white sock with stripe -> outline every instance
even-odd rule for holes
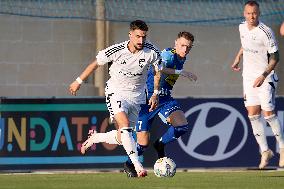
[[[261,153],[268,150],[269,149],[268,146],[266,137],[265,133],[264,126],[260,119],[261,116],[259,115],[254,115],[252,116],[248,116],[250,120],[252,127],[253,133],[255,137],[257,142],[259,145]]]
[[[283,133],[282,129],[281,124],[278,118],[274,113],[273,115],[265,117],[264,117],[265,119],[269,124],[276,139],[279,145],[279,148],[284,148],[284,144]]]

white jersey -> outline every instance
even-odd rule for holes
[[[261,22],[259,22],[258,26],[251,30],[248,29],[247,22],[242,22],[239,26],[240,37],[243,50],[243,78],[247,80],[253,80],[260,76],[266,69],[268,65],[268,54],[275,53],[278,49],[274,34],[272,30],[267,26]],[[270,73],[272,74],[275,72],[273,71]],[[271,77],[267,77],[267,79],[269,78]]]
[[[145,103],[146,99],[145,93],[147,76],[149,66],[153,65],[157,67],[160,62],[160,52],[155,46],[148,42],[144,42],[144,48],[138,52],[134,54],[130,52],[127,46],[130,41],[126,41],[121,43],[113,45],[99,52],[96,58],[99,65],[103,65],[111,62],[112,64],[109,69],[110,78],[107,82],[106,90],[114,91],[122,97],[131,101],[138,104]]]

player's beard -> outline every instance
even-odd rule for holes
[[[134,45],[135,49],[138,50],[142,50],[144,45],[143,43],[141,44]]]

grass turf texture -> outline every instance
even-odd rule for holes
[[[236,172],[179,172],[172,178],[157,178],[152,172],[145,178],[127,178],[124,173],[83,173],[69,174],[70,173],[55,174],[0,174],[0,188],[11,189],[17,188],[22,189],[53,189],[57,188],[64,189],[88,189],[92,188],[96,189],[103,188],[110,189],[114,188],[125,189],[140,189],[144,188],[151,189],[185,189],[190,188],[207,189],[219,188],[217,189],[242,188],[240,189],[250,188],[265,189],[270,188],[277,189],[275,188],[284,189],[284,171],[256,171]]]

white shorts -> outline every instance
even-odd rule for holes
[[[108,110],[109,110],[110,116],[111,121],[113,121],[116,114],[120,112],[124,112],[128,115],[128,119],[131,127],[135,128],[133,127],[136,125],[136,121],[137,121],[140,109],[140,104],[133,103],[133,102],[122,97],[121,96],[119,93],[120,92],[110,91],[109,90],[105,92],[106,98],[106,102]]]
[[[276,74],[272,74],[269,79],[268,77],[261,86],[253,88],[253,86],[254,80],[248,80],[244,79],[243,81],[244,99],[245,106],[255,106],[260,105],[262,110],[266,111],[270,111],[274,110],[275,106],[275,97],[278,80],[277,76]]]

